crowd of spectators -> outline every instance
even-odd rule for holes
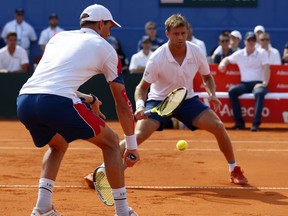
[[[130,60],[122,49],[121,43],[116,37],[112,36],[108,37],[108,42],[114,47],[121,61],[122,67],[122,72],[128,74],[141,73],[145,70],[145,65],[150,55],[160,46],[167,42],[168,39],[160,38],[157,33],[157,23],[152,21],[147,21],[144,26],[144,35],[138,41],[135,51]],[[215,41],[215,48],[209,56],[207,53],[206,46],[204,41],[197,38],[194,34],[193,29],[191,24],[188,25],[188,35],[187,40],[199,46],[201,51],[210,64],[219,64],[221,60],[242,48],[242,36],[239,30],[235,30],[231,31],[226,29],[221,32],[218,37],[218,43]],[[17,39],[17,51],[21,46],[26,52],[29,60],[30,45],[38,40],[33,26],[24,20],[25,11],[21,8],[16,8],[14,15],[14,19],[6,23],[3,27],[1,33],[1,40],[0,47],[3,53],[3,49],[7,49],[8,44],[7,37],[8,33],[15,32]],[[268,53],[270,64],[288,64],[288,42],[284,45],[282,57],[281,56],[279,50],[273,47],[270,35],[262,25],[258,25],[253,29],[257,39],[255,47],[258,49],[264,48]],[[58,25],[59,19],[58,14],[51,13],[48,18],[48,27],[42,30],[39,37],[38,44],[43,53],[45,49],[45,46],[52,37],[59,32],[64,31],[65,30]],[[2,68],[6,65],[0,65],[2,71],[27,71],[25,70],[11,70],[7,68]],[[41,57],[41,56],[36,56],[35,60],[36,66]],[[18,63],[17,68],[22,68],[22,63]],[[10,52],[11,58],[13,58],[13,53]],[[12,62],[16,65],[17,60]]]

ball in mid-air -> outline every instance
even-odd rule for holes
[[[187,141],[183,140],[179,140],[176,144],[176,146],[179,151],[183,151],[187,149],[188,145]]]

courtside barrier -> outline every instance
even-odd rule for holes
[[[262,122],[279,123],[288,123],[288,65],[271,65],[271,76],[268,88],[269,93],[265,97],[265,101],[263,110],[262,115]],[[215,81],[216,87],[216,95],[221,101],[223,106],[221,108],[217,113],[223,122],[234,122],[232,110],[231,106],[229,101],[228,90],[231,86],[240,83],[240,75],[239,68],[235,65],[229,65],[225,73],[218,71],[218,65],[210,64],[210,69]],[[242,113],[243,117],[246,122],[252,122],[254,113],[254,106],[255,102],[254,97],[252,93],[248,94],[245,94],[240,97],[240,101],[242,108]],[[203,85],[202,80],[199,74],[197,74],[194,81],[194,90],[205,103],[209,105],[208,99],[208,95]]]

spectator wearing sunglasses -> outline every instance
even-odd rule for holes
[[[221,48],[219,52],[213,56],[212,61],[217,64],[221,62],[221,60],[230,55],[233,53],[233,50],[230,48],[229,43],[230,40],[228,35],[222,34],[219,35],[218,43]]]
[[[149,37],[152,44],[151,47],[151,51],[154,51],[159,47],[165,43],[164,39],[158,37],[157,32],[156,23],[151,21],[148,21],[145,25],[145,34]],[[142,48],[142,37],[141,40],[138,41],[137,48],[138,53]]]
[[[260,47],[261,48],[267,51],[270,65],[280,65],[282,63],[281,60],[280,54],[278,50],[277,49],[272,47],[273,46],[269,46],[271,39],[269,34],[264,32],[259,35],[259,39]]]

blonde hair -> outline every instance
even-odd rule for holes
[[[178,13],[179,14],[174,14],[169,17],[165,22],[165,30],[169,32],[172,28],[185,27],[188,29],[188,23],[185,17]]]

